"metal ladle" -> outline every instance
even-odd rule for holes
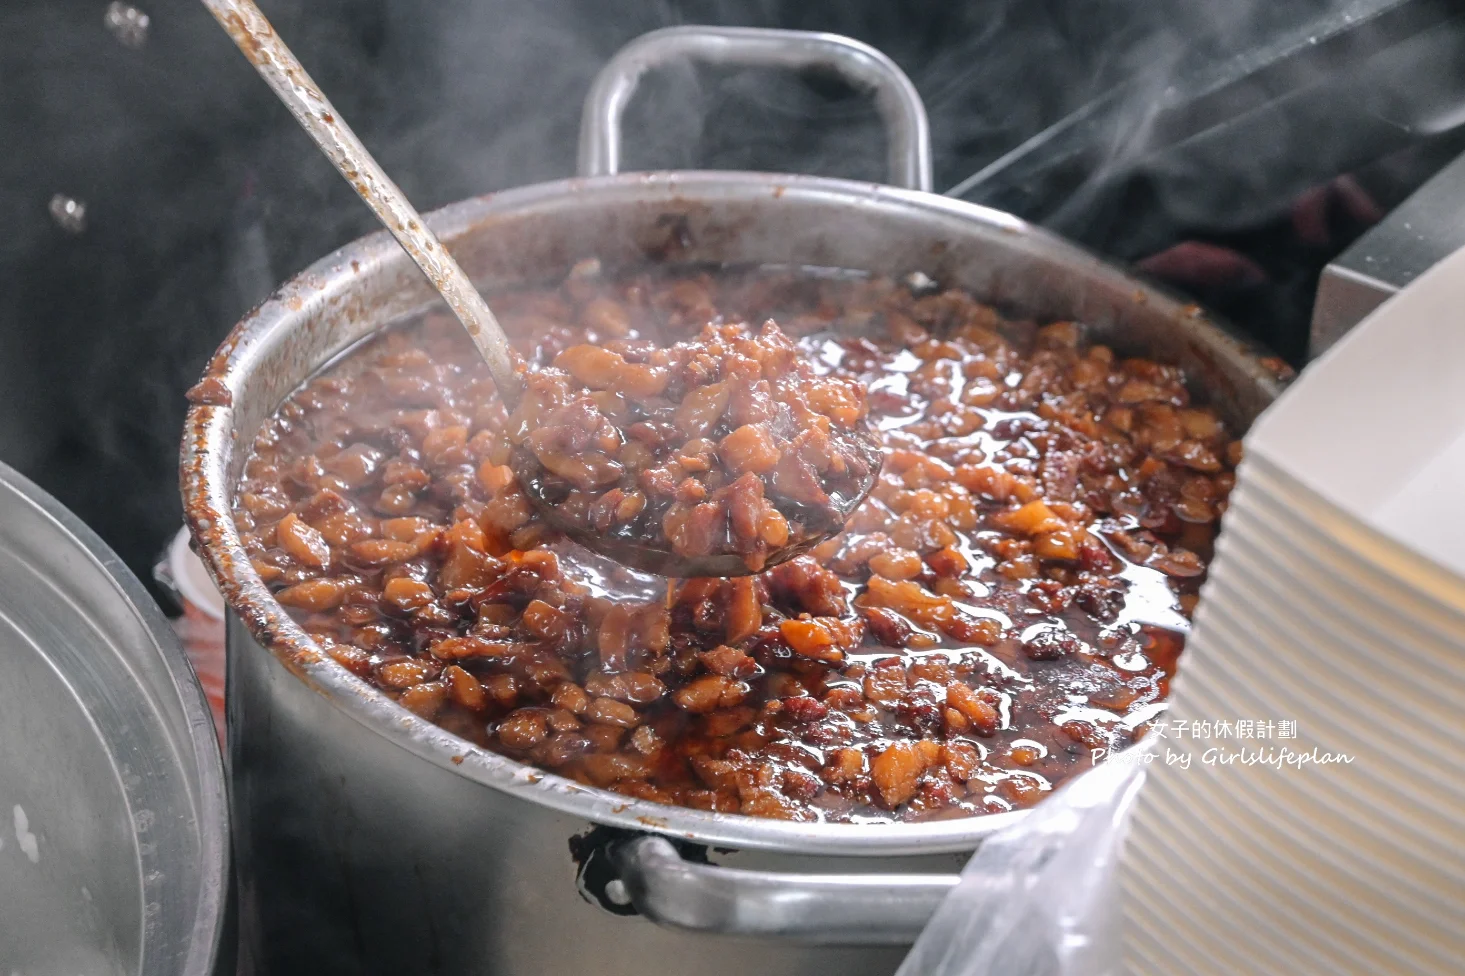
[[[402,192],[377,163],[252,0],[203,0],[205,5],[307,133],[427,277],[474,342],[489,369],[502,398],[511,405],[517,402],[520,390],[509,340],[475,286]]]
[[[469,278],[404,195],[367,150],[252,0],[201,0],[312,139],[424,273],[472,339],[488,367],[503,400],[511,408],[518,403],[521,391],[515,355],[499,322]],[[548,522],[591,550],[644,571],[678,577],[747,575],[751,572],[738,555],[718,554],[689,558],[644,542],[620,539],[589,531],[565,518],[543,491],[550,482],[523,450],[515,451],[514,468],[531,503]],[[878,466],[855,494],[835,499],[835,517],[820,520],[817,536],[768,554],[766,567],[783,562],[842,530],[845,520],[866,497],[876,481]]]

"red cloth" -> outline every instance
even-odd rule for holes
[[[225,742],[225,689],[226,659],[224,622],[185,601],[184,614],[172,621],[208,700],[221,743]]]

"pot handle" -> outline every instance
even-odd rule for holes
[[[619,845],[611,855],[622,887],[618,893],[640,914],[663,926],[702,933],[747,936],[823,945],[908,945],[913,943],[946,895],[959,883],[958,874],[804,874],[745,870],[685,860],[671,842],[660,836],[642,834]]]
[[[583,106],[578,156],[578,173],[585,177],[619,172],[622,116],[645,71],[679,60],[693,59],[713,64],[759,66],[798,69],[818,67],[832,69],[853,86],[871,93],[887,131],[891,184],[928,193],[933,185],[928,121],[923,103],[911,80],[889,57],[867,44],[836,34],[776,29],[687,26],[661,29],[640,36],[618,51],[596,76]]]

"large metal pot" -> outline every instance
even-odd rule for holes
[[[1021,813],[936,823],[885,825],[794,824],[656,805],[584,786],[481,750],[411,715],[325,657],[275,601],[249,564],[229,513],[239,473],[255,431],[294,388],[352,344],[432,304],[435,296],[392,239],[381,233],[348,245],[293,280],[235,328],[209,367],[208,401],[189,412],[182,455],[182,485],[189,522],[230,605],[228,698],[236,838],[247,949],[262,972],[363,973],[702,973],[890,972],[982,836],[1014,821]],[[876,90],[903,182],[929,187],[924,112],[903,74],[873,49],[826,35],[684,29],[644,37],[611,63],[588,100],[579,179],[532,186],[445,207],[430,222],[469,272],[486,288],[553,277],[588,256],[612,265],[659,261],[819,264],[901,274],[918,270],[1039,318],[1080,318],[1107,342],[1183,365],[1237,428],[1244,428],[1280,389],[1277,373],[1201,314],[1101,261],[1013,217],[914,190],[801,176],[689,172],[613,175],[618,114],[641,71],[670,52],[761,63],[832,65]]]

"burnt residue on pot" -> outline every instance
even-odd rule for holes
[[[596,825],[585,833],[569,838],[569,851],[576,868],[576,886],[579,893],[588,902],[614,915],[627,916],[637,915],[637,911],[630,903],[615,867],[612,850],[613,846],[634,836],[633,832]]]
[[[635,831],[603,826],[595,826],[585,832],[569,838],[570,856],[576,867],[576,888],[586,901],[618,916],[632,916],[638,914],[621,879],[615,860],[616,848],[643,834]],[[697,864],[710,864],[707,846],[668,837],[685,861]]]

